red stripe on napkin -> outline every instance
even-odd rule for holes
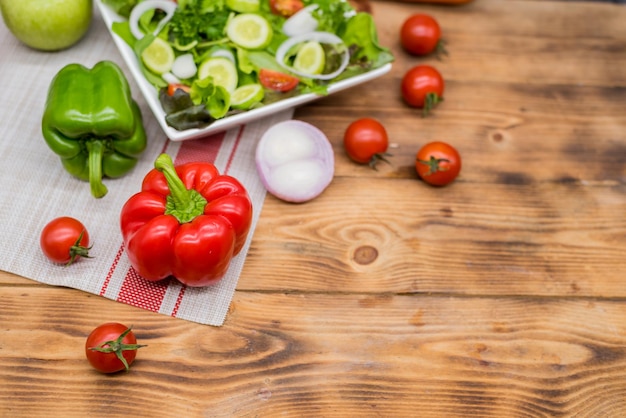
[[[182,144],[174,161],[175,165],[180,165],[185,163],[198,161],[214,163],[218,153],[224,141],[225,133],[221,133],[209,137],[190,141],[186,141]]]
[[[228,173],[242,138],[245,129],[245,125],[243,125],[238,129],[238,134],[231,153],[228,160],[223,174],[224,174]]]
[[[145,309],[154,312],[158,312],[166,293],[169,284],[169,280],[164,280],[156,282],[152,282],[145,279],[138,275],[132,266],[128,271],[117,298],[118,301]]]
[[[183,286],[180,291],[177,298],[176,303],[173,310],[171,314],[171,316],[176,316],[179,308],[181,304],[183,297],[185,293],[186,286]]]
[[[99,293],[102,296],[104,296],[112,277],[114,272],[118,265],[120,259],[124,251],[124,249],[123,245],[121,245],[117,252],[112,265],[111,266],[107,274],[104,282]]]

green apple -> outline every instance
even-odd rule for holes
[[[91,23],[92,17],[92,0],[0,0],[0,10],[7,27],[17,39],[32,48],[47,51],[53,51],[67,48],[78,42],[86,33]]]

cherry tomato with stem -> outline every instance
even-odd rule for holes
[[[299,81],[297,77],[277,71],[264,68],[259,71],[259,80],[262,85],[266,88],[277,91],[282,92],[287,92],[294,89],[298,85]]]
[[[385,128],[380,122],[375,119],[366,117],[354,121],[349,125],[344,134],[344,147],[348,156],[355,162],[363,164],[368,164],[374,169],[376,169],[376,164],[380,161],[389,162],[386,158],[389,154],[387,152],[389,142],[387,132]]]
[[[409,106],[422,109],[422,116],[426,116],[437,104],[443,100],[443,94],[445,86],[443,78],[437,69],[428,65],[417,65],[405,73],[401,85],[401,91],[403,99]]]
[[[90,239],[88,231],[80,221],[71,217],[64,216],[56,218],[47,223],[42,230],[40,236],[40,246],[45,256],[51,261],[56,263],[69,265],[80,257],[90,258],[89,251],[91,248],[89,245]]]
[[[430,54],[434,52],[439,56],[448,54],[445,48],[445,43],[441,37],[441,30],[439,24],[432,16],[425,14],[415,14],[408,17],[404,22],[400,31],[400,38],[401,44],[405,51],[413,55],[422,56]]]
[[[113,322],[109,322],[100,325],[93,330],[87,338],[85,345],[85,350],[86,356],[90,364],[97,370],[103,373],[113,373],[124,370],[128,371],[136,357],[138,349],[146,346],[137,344],[137,340],[135,335],[130,328],[122,324]]]
[[[436,141],[424,145],[416,154],[415,168],[420,178],[427,183],[434,186],[444,186],[452,182],[458,175],[461,169],[461,157],[457,150],[452,146],[444,142]]]

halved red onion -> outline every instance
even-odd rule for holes
[[[308,201],[318,196],[328,187],[334,176],[334,155],[332,147],[326,135],[316,127],[308,123],[297,120],[289,120],[277,124],[268,129],[260,139],[256,149],[256,167],[261,180],[268,192],[280,199],[290,202],[299,203]]]

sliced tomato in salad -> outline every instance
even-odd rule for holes
[[[190,87],[184,84],[178,83],[169,83],[167,93],[169,96],[173,96],[178,89],[180,89],[188,93],[190,91]]]
[[[298,85],[299,81],[297,77],[281,72],[264,68],[259,71],[259,80],[262,85],[266,88],[277,91],[282,92],[287,92],[292,90]]]
[[[305,6],[302,0],[269,0],[271,12],[284,17],[290,17]]]

